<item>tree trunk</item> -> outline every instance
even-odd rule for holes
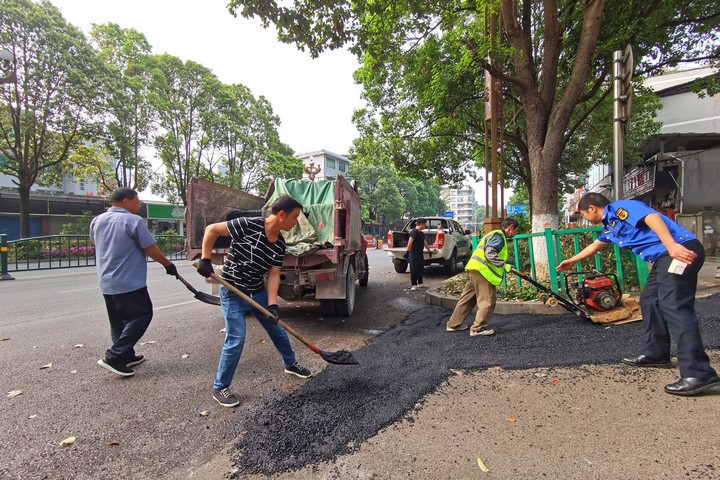
[[[19,185],[17,189],[19,194],[20,202],[20,238],[26,238],[30,236],[29,228],[30,200],[30,186]]]

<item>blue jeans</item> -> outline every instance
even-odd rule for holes
[[[252,313],[264,328],[281,356],[286,366],[296,363],[296,358],[286,331],[271,319],[266,317],[256,309],[226,288],[221,286],[220,291],[222,311],[225,320],[226,334],[224,343],[219,362],[217,374],[213,386],[216,391],[230,386],[243,349],[246,333],[245,313]],[[249,296],[263,307],[268,307],[267,290]]]

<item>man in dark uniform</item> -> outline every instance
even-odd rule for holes
[[[665,386],[665,391],[670,394],[681,395],[695,395],[720,385],[720,379],[710,364],[701,339],[697,316],[694,310],[694,304],[698,273],[704,263],[705,253],[702,244],[689,232],[668,218],[638,200],[621,200],[611,203],[602,194],[590,193],[581,198],[578,208],[585,219],[594,224],[602,223],[604,228],[598,239],[573,257],[562,262],[557,268],[558,273],[570,269],[575,263],[591,256],[612,243],[628,248],[644,260],[654,263],[640,298],[644,329],[640,356],[621,360],[627,364],[638,367],[671,368],[670,349],[672,337],[677,343],[677,356],[681,378],[676,382]]]

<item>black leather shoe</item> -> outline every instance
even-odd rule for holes
[[[665,386],[665,392],[669,394],[687,396],[695,395],[703,392],[715,387],[720,387],[720,377],[715,376],[705,380],[692,377],[685,377],[674,383]]]
[[[671,368],[672,368],[672,363],[670,359],[666,359],[662,360],[652,358],[644,355],[641,355],[637,357],[631,357],[623,358],[622,362],[629,365],[639,367]]]

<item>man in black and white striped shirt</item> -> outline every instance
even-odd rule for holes
[[[289,195],[277,199],[271,207],[271,215],[266,218],[248,218],[242,217],[209,225],[205,229],[202,245],[202,258],[199,263],[198,272],[207,278],[214,271],[210,259],[213,247],[218,236],[231,236],[230,250],[223,265],[221,276],[272,313],[274,317],[266,317],[247,302],[224,287],[220,286],[221,302],[226,328],[226,335],[213,388],[213,396],[220,405],[227,407],[237,406],[240,402],[229,389],[243,349],[246,330],[245,313],[252,313],[266,330],[285,363],[285,373],[308,379],[312,372],[298,364],[286,331],[276,323],[279,315],[277,296],[280,283],[280,271],[285,251],[285,241],[281,231],[287,231],[296,225],[302,205]],[[267,273],[267,281],[263,280]]]

